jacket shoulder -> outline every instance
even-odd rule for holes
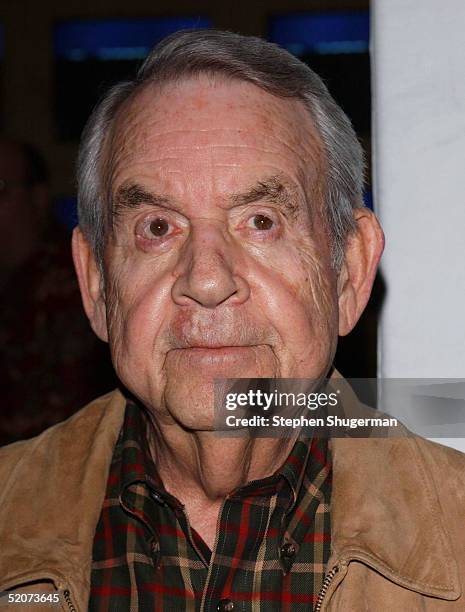
[[[447,484],[453,479],[457,480],[463,484],[465,493],[465,453],[439,443],[423,438],[415,437],[415,441],[420,452],[428,465],[431,474],[435,479],[439,480],[439,484]]]
[[[123,423],[126,400],[118,390],[92,402],[70,418],[27,441],[14,443],[0,450],[0,477],[2,485],[0,492],[0,540],[2,547],[0,558],[0,582],[4,588],[45,578],[73,585],[73,591],[79,594],[88,583],[93,537],[102,506],[113,450]]]
[[[114,390],[92,401],[66,420],[49,428],[34,438],[18,441],[0,448],[0,481],[7,482],[12,471],[16,471],[22,465],[32,466],[28,459],[38,459],[46,454],[49,459],[64,455],[73,448],[78,440],[80,444],[86,445],[86,437],[90,441],[97,432],[104,417],[108,419],[108,412],[117,412],[116,419],[125,400],[118,390]]]
[[[465,574],[465,533],[463,527],[465,523],[465,454],[455,449],[427,440],[419,438],[416,442],[421,453],[426,467],[427,477],[431,480],[435,490],[440,509],[440,514],[437,519],[442,515],[442,523],[446,532],[448,541],[457,563],[458,573],[462,582],[462,591],[465,586],[463,582]]]

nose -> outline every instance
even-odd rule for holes
[[[172,297],[176,304],[183,305],[189,305],[196,303],[206,308],[214,308],[222,304],[234,305],[245,302],[249,296],[250,290],[248,283],[236,268],[234,248],[223,236],[220,228],[205,225],[205,227],[193,229],[180,257],[175,274],[177,278],[172,288]]]

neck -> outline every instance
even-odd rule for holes
[[[151,449],[162,480],[167,491],[178,498],[184,504],[190,522],[211,548],[214,540],[218,515],[224,500],[232,491],[251,481],[261,479],[271,475],[285,462],[298,436],[298,430],[292,438],[269,438],[223,437],[212,431],[189,432],[176,425],[166,426],[157,425],[151,444]]]
[[[157,430],[152,449],[155,454],[156,463],[165,486],[168,491],[170,482],[179,496],[179,490],[198,494],[211,502],[225,497],[235,489],[252,480],[260,479],[272,474],[284,463],[292,448],[298,433],[292,438],[263,438],[221,437],[215,432],[176,432],[168,428],[168,432]]]

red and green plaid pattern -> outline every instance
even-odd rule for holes
[[[148,449],[146,436],[149,420],[142,408],[128,401],[123,428],[114,451],[106,493],[94,540],[89,610],[102,611],[153,610],[159,612],[215,611],[223,599],[223,609],[245,612],[298,612],[311,610],[320,591],[330,550],[330,524],[329,505],[331,489],[330,455],[326,439],[299,438],[285,463],[273,476],[247,484],[227,497],[221,510],[216,544],[212,552],[190,525],[180,502],[164,489]]]

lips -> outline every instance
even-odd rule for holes
[[[239,325],[236,327],[226,326],[221,329],[214,327],[207,329],[195,329],[185,330],[181,333],[175,333],[171,332],[170,336],[171,346],[176,349],[219,349],[227,347],[248,347],[268,343],[264,340],[265,334],[262,332],[257,334],[257,330],[249,326]]]
[[[255,344],[242,344],[223,342],[216,342],[212,343],[207,343],[189,344],[183,347],[178,347],[179,349],[192,350],[217,350],[228,349],[245,348],[249,348],[253,346],[258,346]]]
[[[191,308],[178,310],[170,323],[166,345],[168,352],[178,351],[183,352],[185,356],[189,355],[199,357],[203,354],[210,357],[231,356],[250,355],[253,349],[266,346],[272,347],[276,340],[275,335],[265,321],[259,321],[249,313],[242,310],[225,306],[224,308],[208,311],[204,309]]]
[[[183,362],[192,364],[196,363],[204,365],[210,365],[231,363],[244,364],[254,360],[253,356],[256,351],[264,348],[267,345],[217,345],[213,346],[209,345],[198,346],[199,345],[173,349],[168,354],[177,361],[179,360]]]
[[[189,346],[173,349],[168,352],[182,354],[194,358],[198,357],[200,358],[204,357],[213,359],[231,356],[235,356],[236,357],[242,354],[244,355],[251,350],[260,346],[265,346],[263,345],[229,345],[217,344],[215,345],[203,345]]]

